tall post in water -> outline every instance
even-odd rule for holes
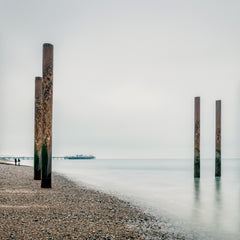
[[[200,97],[195,97],[195,109],[194,126],[194,178],[200,178]]]
[[[41,153],[42,143],[41,145],[42,139],[42,78],[40,77],[36,77],[35,80],[35,113],[34,132],[34,179],[36,180],[40,180],[41,178]]]
[[[42,115],[42,148],[41,153],[42,171],[41,188],[51,188],[51,182],[52,160],[52,111],[53,89],[53,45],[48,43],[44,43],[43,46],[43,64],[42,73],[43,77],[42,84],[42,108],[43,106]]]
[[[216,130],[215,147],[215,177],[221,177],[221,100],[217,100],[216,103]]]

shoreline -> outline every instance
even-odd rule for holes
[[[0,159],[0,164],[13,165],[14,165],[13,162],[12,164],[10,160]]]
[[[33,167],[16,166],[12,164],[3,163],[0,160],[0,216],[0,233],[1,239],[173,239],[190,239],[178,233],[170,233],[168,230],[170,223],[158,220],[152,216],[133,206],[128,202],[121,200],[116,197],[94,190],[88,188],[84,186],[80,186],[63,176],[53,172],[52,189],[41,189],[40,185],[40,181],[33,180]]]

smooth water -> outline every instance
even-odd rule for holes
[[[194,180],[193,175],[193,160],[187,159],[100,159],[93,160],[53,160],[53,170],[64,175],[78,183],[84,183],[91,187],[117,196],[139,206],[143,209],[148,211],[158,217],[167,217],[175,220],[177,225],[185,229],[194,229],[194,231],[205,232],[211,238],[220,239],[240,239],[240,159],[226,159],[222,160],[222,177],[217,179],[214,176],[214,160],[201,160],[201,180]],[[21,161],[28,165],[32,165],[32,161]]]

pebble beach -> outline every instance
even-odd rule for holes
[[[128,202],[123,201],[113,196],[97,191],[89,189],[84,186],[80,186],[60,175],[53,173],[52,180],[52,189],[41,189],[40,185],[40,181],[33,180],[33,171],[32,167],[22,166],[17,166],[5,164],[0,164],[0,239],[100,239],[179,239],[183,240],[191,239],[168,230],[169,224],[142,211]]]

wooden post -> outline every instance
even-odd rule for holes
[[[194,178],[200,178],[200,97],[195,97],[195,111],[194,128]]]
[[[42,148],[41,153],[42,167],[42,171],[41,188],[51,188],[51,183],[52,161],[52,110],[53,88],[53,45],[48,43],[44,43],[43,46],[43,65],[42,72],[43,76],[42,85],[42,108],[43,106],[42,115]]]
[[[42,137],[42,78],[40,77],[36,77],[35,80],[35,113],[34,132],[34,179],[36,180],[40,180],[41,178],[41,151],[42,143],[41,145]]]
[[[215,147],[215,177],[221,177],[221,100],[217,100],[216,103],[216,130]]]

